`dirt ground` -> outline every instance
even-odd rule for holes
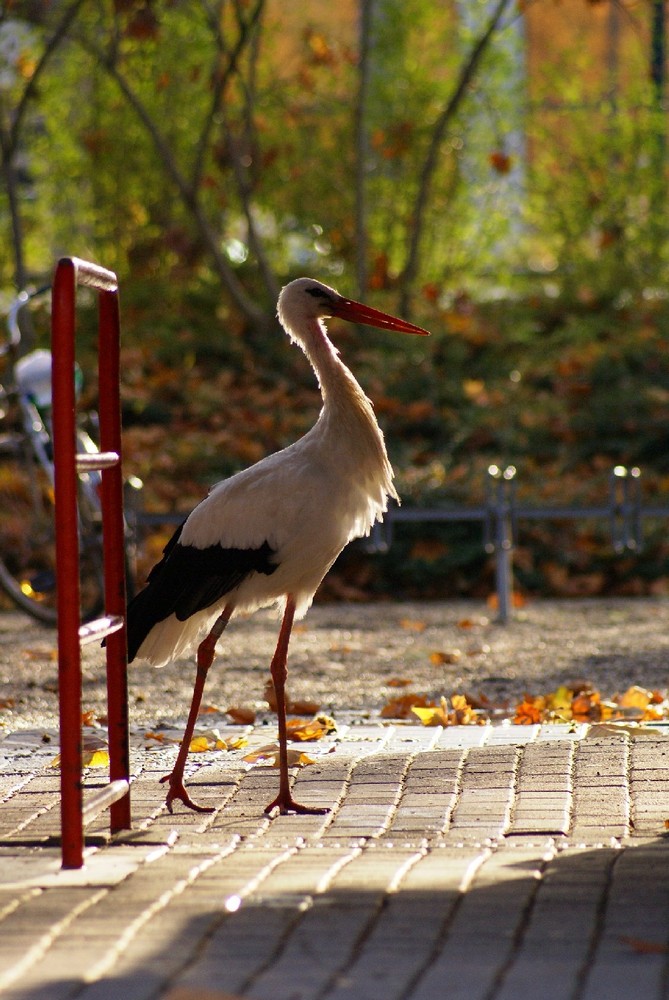
[[[456,692],[483,693],[492,701],[512,700],[526,692],[539,695],[580,677],[588,680],[608,698],[633,683],[664,691],[669,684],[669,602],[661,598],[563,601],[537,601],[516,612],[513,622],[497,625],[492,611],[474,602],[354,604],[316,605],[296,628],[291,645],[288,688],[291,698],[315,700],[324,711],[376,715],[384,703],[399,692],[390,682],[398,677],[411,681],[404,689],[434,698]],[[55,632],[35,624],[21,613],[0,614],[0,734],[36,726],[52,728],[57,724],[57,664]],[[205,694],[205,703],[224,709],[234,704],[266,709],[263,693],[278,628],[277,618],[270,612],[263,612],[233,622],[222,639]],[[187,712],[194,675],[193,661],[180,661],[159,670],[137,661],[129,669],[130,722],[142,726],[182,722]],[[104,712],[104,651],[89,648],[84,655],[83,708]]]

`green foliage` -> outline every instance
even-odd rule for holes
[[[431,144],[494,5],[374,0],[369,51],[362,66],[356,22],[314,3],[287,6],[272,0],[230,4],[192,0],[85,0],[77,4],[6,5],[0,18],[0,33],[18,31],[20,42],[0,83],[0,125],[5,153],[5,199],[0,199],[0,285],[10,295],[20,242],[30,278],[42,279],[63,252],[96,259],[120,273],[125,347],[124,388],[128,462],[147,481],[146,503],[156,509],[186,508],[215,479],[287,443],[311,425],[320,401],[300,353],[286,350],[273,318],[277,287],[306,271],[352,292],[359,249],[368,263],[369,299],[392,311],[403,300],[434,334],[429,342],[400,344],[380,334],[339,333],[341,350],[376,403],[407,503],[480,502],[485,469],[491,462],[516,464],[521,492],[539,502],[602,500],[611,464],[641,464],[650,493],[667,488],[669,375],[665,344],[669,310],[663,292],[667,279],[666,119],[646,78],[649,4],[627,9],[617,69],[601,58],[607,31],[602,6],[583,2],[580,39],[534,63],[527,82],[516,5],[511,3],[447,123],[427,187],[424,182]],[[349,569],[374,590],[429,595],[490,587],[491,569],[475,526],[398,529],[396,548],[383,558],[354,553]],[[570,573],[586,575],[585,555],[595,563],[590,588],[650,587],[666,568],[667,555],[656,532],[643,571],[611,563],[603,533],[535,525],[518,566],[526,587],[561,589]],[[407,274],[421,194],[427,192],[417,274]],[[353,108],[364,67],[370,75],[360,148]],[[356,186],[365,194],[364,246],[355,246],[360,234]],[[17,196],[22,235],[12,234],[11,191]],[[77,14],[53,49],[54,34],[69,9]],[[563,28],[570,5],[553,4],[550,16]],[[90,343],[95,319],[83,310],[82,333]],[[22,168],[13,190],[8,165]]]

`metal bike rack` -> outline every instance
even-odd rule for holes
[[[533,506],[518,503],[516,485],[517,469],[512,465],[502,467],[493,464],[487,469],[484,503],[478,506],[456,505],[428,508],[389,508],[382,522],[374,525],[367,548],[372,553],[386,552],[392,544],[395,524],[434,522],[480,522],[483,530],[482,544],[486,552],[494,557],[497,604],[497,622],[504,624],[511,619],[513,611],[513,554],[519,521],[577,520],[591,518],[609,523],[613,551],[619,554],[626,551],[639,552],[643,542],[642,522],[644,518],[669,518],[669,508],[665,505],[647,506],[642,503],[640,469],[616,465],[610,474],[608,496],[605,504],[588,506]]]
[[[52,296],[52,380],[56,534],[61,787],[62,868],[83,867],[84,824],[109,807],[111,832],[130,828],[129,757],[127,689],[127,649],[125,627],[126,590],[124,548],[123,487],[121,463],[120,366],[120,332],[117,277],[114,273],[77,258],[62,258],[56,267]],[[110,783],[83,801],[82,778],[81,646],[106,637],[106,652]],[[98,292],[98,347],[100,454],[77,456],[75,442],[75,321],[76,289],[81,284]],[[82,625],[80,618],[80,597],[77,472],[100,468],[104,566],[105,616]]]

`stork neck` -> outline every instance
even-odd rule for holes
[[[359,403],[360,398],[367,399],[352,373],[341,359],[337,350],[330,340],[322,322],[316,322],[314,334],[304,346],[307,356],[313,367],[318,380],[324,404],[326,409],[349,409]]]

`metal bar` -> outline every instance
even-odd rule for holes
[[[118,464],[120,460],[118,453],[114,452],[101,452],[76,454],[76,467],[78,471],[93,471],[105,469]]]
[[[118,287],[117,277],[115,273],[100,266],[73,256],[72,258],[65,258],[59,263],[70,263],[74,266],[76,273],[76,282],[81,285],[94,288],[100,291],[117,291]]]
[[[104,558],[106,614],[124,618],[126,609],[125,553],[125,527],[123,511],[123,495],[120,387],[120,328],[118,291],[102,291],[99,300],[99,409],[101,444],[102,451],[117,454],[118,462],[102,469],[101,494]],[[122,628],[109,635],[106,645],[108,711],[108,729],[111,781],[128,779],[130,769],[128,727],[127,654],[125,619]],[[110,822],[112,832],[131,828],[130,797],[129,793],[111,805]]]
[[[75,461],[75,417],[74,352],[76,271],[73,262],[67,259],[59,261],[54,278],[52,318],[52,389],[54,451],[58,458],[55,467],[56,566],[57,584],[59,700],[61,752],[61,816],[63,868],[80,868],[83,864],[82,790],[81,781],[81,657],[79,641],[80,605],[77,483]]]
[[[384,515],[384,520],[411,522],[419,522],[424,520],[435,521],[484,521],[489,513],[486,507],[454,507],[452,508],[403,508],[390,510]]]
[[[114,615],[116,616],[105,616],[99,619],[82,624],[79,629],[79,638],[80,646],[84,646],[96,641],[100,641],[120,629],[124,626],[124,620],[123,616]]]
[[[86,799],[82,811],[82,816],[84,825],[94,819],[99,813],[115,804],[129,793],[129,780],[119,779],[108,784]]]

